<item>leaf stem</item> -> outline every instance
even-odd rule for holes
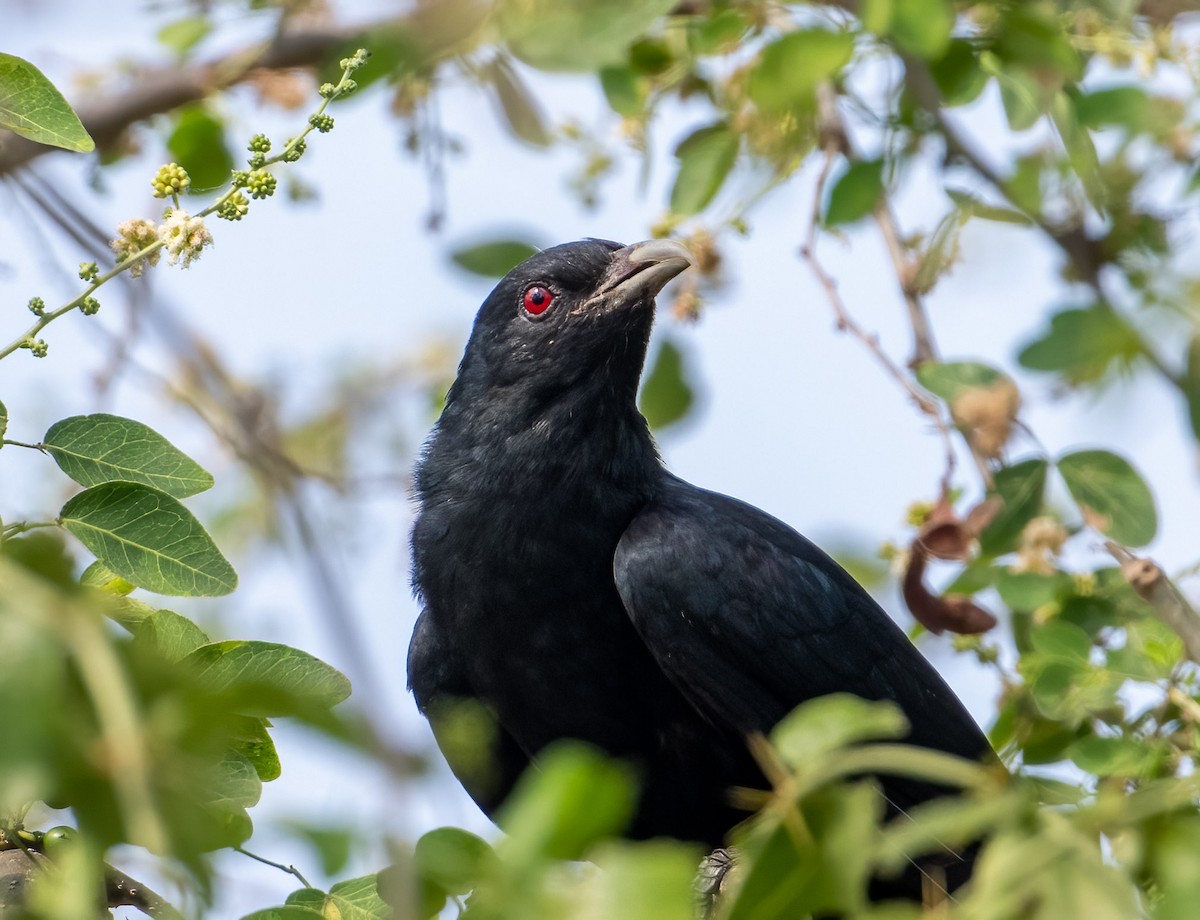
[[[0,439],[0,446],[8,445],[31,449],[41,451],[45,450],[44,445],[40,443],[34,444],[4,438],[6,439]]]

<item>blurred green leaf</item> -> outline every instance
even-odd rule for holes
[[[88,566],[80,576],[80,585],[98,588],[108,593],[118,596],[126,596],[136,589],[136,586],[112,572],[107,566],[97,560]]]
[[[1073,664],[1085,665],[1089,662],[1092,645],[1091,637],[1079,627],[1059,619],[1053,619],[1036,627],[1030,635],[1034,649],[1048,660],[1059,660]]]
[[[626,65],[614,65],[602,68],[599,72],[600,83],[606,99],[614,112],[625,117],[635,117],[642,114],[646,94],[639,81],[639,77]]]
[[[348,697],[351,691],[350,682],[343,674],[310,654],[282,644],[260,641],[228,640],[200,646],[182,659],[209,691],[238,694],[245,714],[269,717],[307,713],[331,708]]]
[[[854,48],[854,38],[850,33],[816,29],[801,29],[789,33],[766,46],[750,74],[749,95],[762,112],[777,113],[798,107],[809,108],[813,106],[815,90],[820,83],[834,76],[850,61]]]
[[[632,815],[636,786],[631,768],[578,743],[559,743],[540,755],[537,768],[525,771],[496,821],[509,837],[501,844],[502,857],[512,865],[529,865],[540,859],[580,859],[592,845],[623,830]]]
[[[853,161],[832,186],[823,219],[825,226],[835,226],[851,223],[869,215],[873,212],[883,193],[883,172],[884,164],[882,160]]]
[[[422,879],[431,882],[450,895],[466,895],[486,877],[497,870],[496,855],[489,844],[479,836],[458,828],[444,826],[425,833],[416,843],[413,859],[417,874]]]
[[[490,82],[507,124],[515,137],[535,146],[542,147],[549,145],[552,139],[551,134],[545,124],[543,114],[528,87],[505,57],[496,56],[481,71]]]
[[[182,498],[210,489],[213,484],[213,477],[189,457],[148,426],[130,419],[106,414],[94,414],[63,419],[51,426],[44,436],[43,445],[63,471],[82,486],[93,486],[112,481],[139,482],[178,498]]]
[[[994,556],[1014,550],[1021,534],[1025,527],[1041,510],[1048,466],[1047,460],[1039,458],[1031,458],[995,471],[993,489],[989,491],[989,496],[997,496],[1003,500],[1003,507],[979,536],[983,553]]]
[[[1049,109],[1055,96],[1055,88],[1044,84],[1035,76],[1018,69],[999,70],[995,75],[1001,94],[1001,99],[1010,128],[1016,132],[1022,132],[1032,127]]]
[[[947,0],[866,0],[862,14],[862,18],[867,28],[892,39],[902,51],[926,60],[936,60],[944,54],[948,46],[955,21],[955,11],[952,3]]]
[[[1144,352],[1139,334],[1111,309],[1095,306],[1062,310],[1052,316],[1049,329],[1039,338],[1027,344],[1017,357],[1021,365],[1032,370],[1058,372],[1068,383],[1076,385],[1093,382],[1101,378],[1114,363],[1118,366],[1128,366]]]
[[[212,31],[212,24],[206,16],[191,16],[167,24],[160,29],[157,37],[159,42],[178,56],[183,58]]]
[[[1017,69],[1010,65],[1018,65],[1038,74],[1038,79],[1045,85],[1057,87],[1063,83],[1079,79],[1083,74],[1083,61],[1064,28],[1065,23],[1056,4],[1045,0],[1026,0],[1020,3],[1006,4],[997,8],[1000,14],[994,24],[989,51],[1011,72]]]
[[[908,732],[908,722],[895,703],[881,701],[873,702],[848,694],[839,693],[816,698],[803,704],[779,722],[772,731],[770,737],[782,760],[795,769],[801,770],[813,767],[835,750],[860,741],[899,738]]]
[[[919,383],[925,388],[948,403],[952,403],[966,390],[989,387],[1006,375],[987,365],[977,362],[948,362],[924,361],[918,365],[915,371]]]
[[[1186,354],[1186,365],[1181,385],[1187,404],[1188,416],[1194,437],[1200,441],[1200,335],[1195,335],[1189,343]],[[2,436],[3,415],[2,406],[0,406],[0,436]]]
[[[930,71],[941,94],[943,103],[947,106],[965,105],[977,99],[987,84],[989,75],[981,68],[977,50],[970,41],[955,37],[950,42],[944,55],[930,64]]]
[[[320,859],[322,873],[327,876],[333,876],[343,871],[349,862],[355,842],[359,835],[359,830],[349,827],[331,827],[321,824],[298,821],[287,821],[283,823],[284,829],[310,844]]]
[[[267,720],[250,716],[241,716],[236,719],[236,728],[232,734],[233,748],[253,765],[261,782],[269,782],[279,778],[281,774],[281,764],[273,740],[269,734]]]
[[[1120,126],[1131,132],[1137,132],[1146,123],[1148,98],[1145,90],[1140,87],[1130,85],[1104,88],[1078,94],[1074,100],[1076,115],[1081,124],[1089,128],[1099,128],[1111,126]]]
[[[139,643],[151,646],[168,661],[175,662],[182,659],[197,648],[208,643],[210,639],[203,630],[190,619],[172,611],[160,609],[154,611],[139,622],[134,630],[135,644]]]
[[[671,340],[664,340],[661,344],[643,383],[639,399],[639,409],[652,429],[661,430],[685,418],[694,403],[694,392],[689,382],[682,351]]]
[[[0,127],[38,143],[78,152],[91,152],[95,146],[93,141],[73,110],[59,91],[33,64],[13,55],[0,53]]]
[[[1126,546],[1138,547],[1150,542],[1157,532],[1157,516],[1153,495],[1143,479],[1127,461],[1113,453],[1101,450],[1084,450],[1065,455],[1058,460],[1057,466],[1071,494],[1083,512],[1087,523]]]
[[[720,189],[736,160],[740,142],[738,136],[723,123],[717,123],[697,130],[684,139],[674,151],[680,164],[670,195],[670,208],[673,213],[682,216],[698,213],[710,203]]]
[[[732,8],[722,9],[714,7],[707,18],[693,17],[688,19],[689,39],[693,51],[698,55],[710,55],[732,50],[746,33],[749,27],[745,16],[740,9]]]
[[[0,401],[0,440],[4,437],[7,431],[8,419],[8,411],[4,404]]]
[[[167,140],[167,147],[176,162],[188,172],[191,180],[189,194],[197,194],[219,188],[229,180],[234,161],[226,143],[224,123],[208,111],[204,105],[197,104],[179,110],[173,130]]]
[[[1157,757],[1157,753],[1142,741],[1130,738],[1093,736],[1078,740],[1067,751],[1069,759],[1078,767],[1086,772],[1102,777],[1113,776],[1135,778],[1142,774]]]
[[[620,918],[624,920],[695,920],[693,882],[700,855],[690,847],[674,841],[655,840],[642,843],[601,843],[588,857],[600,869],[584,883],[576,901],[578,916],[596,918]]]
[[[502,277],[521,262],[538,252],[538,248],[525,241],[500,239],[488,241],[458,248],[450,253],[453,263],[467,271],[477,275],[492,278]]]
[[[515,56],[537,68],[554,71],[594,71],[605,65],[621,63],[629,46],[657,21],[675,8],[675,0],[647,0],[634,4],[613,3],[608,0],[574,0],[570,4],[553,0],[503,0],[495,14],[501,36]]]
[[[1013,572],[1002,566],[996,573],[995,584],[1001,599],[1012,611],[1031,612],[1044,605],[1058,601],[1065,595],[1071,592],[1075,583],[1071,576],[1060,572],[1045,574],[1034,572]]]
[[[60,511],[59,522],[111,570],[134,584],[160,594],[186,596],[217,596],[230,593],[237,585],[236,573],[197,520],[174,497],[139,483],[109,482],[88,489],[71,498]]]
[[[969,193],[958,189],[946,188],[947,194],[967,216],[998,222],[1013,224],[1021,226],[1032,226],[1034,222],[1026,215],[1019,211],[1009,208],[989,204]]]

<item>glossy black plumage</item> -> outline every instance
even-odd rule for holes
[[[765,785],[743,739],[750,732],[767,730],[800,702],[836,690],[899,703],[913,725],[911,742],[978,760],[990,751],[984,737],[945,683],[865,591],[829,557],[785,524],[744,503],[690,485],[665,471],[635,401],[658,289],[687,265],[682,249],[660,242],[631,247],[591,240],[548,249],[512,270],[483,304],[447,404],[419,465],[416,488],[421,510],[413,532],[414,581],[424,605],[409,652],[409,683],[458,776],[485,812],[492,815],[520,772],[545,745],[562,738],[580,738],[636,764],[644,789],[631,833],[640,837],[667,835],[716,846],[744,815],[728,805],[728,788]],[[447,735],[445,713],[462,698],[481,701],[498,725],[484,762],[469,762]],[[920,783],[886,780],[885,793],[904,809],[939,792]],[[532,318],[522,307],[523,293],[536,283],[553,292],[546,313]]]

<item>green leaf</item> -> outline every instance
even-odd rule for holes
[[[750,75],[749,95],[762,112],[779,113],[798,107],[809,108],[813,106],[815,90],[819,84],[835,75],[850,61],[854,48],[854,37],[850,33],[816,29],[801,29],[790,33],[765,46]]]
[[[181,58],[185,57],[189,51],[212,32],[212,25],[208,18],[203,16],[193,16],[169,23],[160,29],[157,38],[160,43]]]
[[[206,687],[212,691],[236,694],[244,700],[243,712],[248,715],[271,717],[308,713],[329,709],[347,698],[352,690],[349,680],[338,670],[303,651],[281,644],[261,641],[228,640],[200,646],[183,659],[184,664],[192,668]]]
[[[95,146],[93,141],[67,101],[48,79],[31,63],[13,55],[0,53],[0,126],[37,143],[58,147],[77,152],[91,152]]]
[[[1187,350],[1185,372],[1180,384],[1187,402],[1188,416],[1194,437],[1200,441],[1200,335],[1196,335],[1190,341]],[[0,406],[0,437],[3,433],[3,423],[4,419],[2,406]]]
[[[1150,542],[1157,532],[1157,516],[1153,495],[1144,480],[1128,462],[1115,454],[1101,450],[1087,450],[1072,453],[1059,458],[1057,466],[1072,496],[1080,507],[1088,524],[1126,546],[1138,547]]]
[[[512,866],[530,866],[543,859],[580,859],[592,845],[623,830],[631,817],[635,800],[635,780],[630,768],[581,744],[568,742],[554,745],[540,755],[537,768],[527,770],[505,802],[497,822],[508,835],[501,845],[504,859]]]
[[[1074,101],[1076,116],[1080,124],[1089,128],[1099,128],[1111,126],[1119,126],[1136,133],[1146,124],[1148,100],[1145,90],[1140,87],[1130,85],[1111,87],[1080,94]]]
[[[817,698],[802,704],[778,723],[772,731],[770,737],[780,756],[787,764],[797,769],[810,768],[838,749],[862,740],[900,738],[908,731],[908,722],[897,706],[889,702],[871,702],[849,694],[837,693]]]
[[[587,879],[579,896],[577,916],[628,920],[694,920],[695,916],[692,885],[700,855],[691,848],[676,841],[655,840],[641,843],[602,843],[588,858],[600,870]]]
[[[229,178],[234,162],[225,140],[225,130],[223,122],[213,115],[202,105],[191,105],[180,110],[173,130],[167,141],[167,147],[177,163],[187,171],[191,180],[189,194],[196,194],[221,187]]]
[[[159,609],[144,617],[133,630],[135,642],[151,646],[168,661],[177,662],[196,649],[210,641],[206,633],[189,618],[169,610]]]
[[[492,278],[503,277],[517,265],[538,252],[538,248],[525,241],[499,239],[460,247],[451,253],[451,260],[461,268],[476,275]]]
[[[200,524],[182,504],[165,493],[138,483],[110,482],[85,490],[68,501],[60,511],[59,522],[112,571],[136,585],[161,594],[183,596],[217,596],[231,593],[237,585],[237,575]]]
[[[1092,643],[1091,637],[1079,627],[1059,619],[1053,619],[1035,628],[1031,634],[1031,640],[1034,650],[1048,660],[1057,660],[1085,667],[1089,660]]]
[[[990,556],[1000,555],[1015,549],[1020,535],[1024,528],[1041,510],[1048,466],[1047,460],[1033,458],[999,469],[994,476],[994,488],[988,493],[1003,499],[1004,505],[979,537],[982,552]]]
[[[1012,611],[1031,612],[1045,605],[1059,601],[1074,589],[1074,579],[1065,573],[1044,574],[1036,572],[1013,572],[1006,568],[998,568],[996,572],[995,584],[1002,600]]]
[[[514,136],[534,146],[545,147],[552,142],[551,132],[546,127],[543,115],[530,90],[505,57],[499,55],[482,69],[481,73],[489,79],[506,122]]]
[[[1085,308],[1074,308],[1061,311],[1051,318],[1050,328],[1038,339],[1028,344],[1018,355],[1019,364],[1029,369],[1059,373],[1068,383],[1077,385],[1096,381],[1102,377],[1114,363],[1118,366],[1128,366],[1143,353],[1143,346],[1138,333],[1111,309],[1097,306]]]
[[[636,117],[642,113],[645,102],[646,94],[638,77],[629,67],[621,65],[602,68],[599,73],[600,83],[606,99],[615,113],[627,117]]]
[[[640,410],[652,429],[659,430],[667,427],[686,417],[694,402],[694,392],[687,378],[683,354],[673,342],[665,340],[661,345],[642,386],[639,402]]]
[[[8,419],[8,413],[4,404],[0,401],[0,438],[4,437],[7,431]]]
[[[949,404],[955,401],[966,390],[989,387],[1006,375],[987,365],[977,362],[947,362],[925,361],[918,365],[915,372],[918,380],[923,387]]]
[[[241,920],[387,920],[393,916],[392,908],[387,905],[379,895],[377,875],[370,875],[337,883],[326,893],[316,889],[301,889],[289,895],[284,906],[254,912],[244,916]]]
[[[1136,778],[1146,770],[1159,755],[1154,749],[1147,747],[1145,742],[1130,738],[1090,736],[1076,741],[1067,751],[1067,755],[1075,765],[1086,772],[1099,776],[1114,776]]]
[[[835,226],[850,223],[871,215],[883,193],[883,170],[884,164],[882,160],[854,161],[839,178],[831,189],[824,216],[825,226]]]
[[[452,895],[466,894],[496,868],[496,854],[485,840],[467,831],[452,827],[444,827],[427,832],[417,841],[414,852],[414,865],[419,876]]]
[[[705,208],[714,198],[734,165],[739,147],[739,137],[723,123],[717,123],[697,130],[681,142],[674,152],[680,166],[670,194],[670,209],[674,214],[682,216],[697,213]]]
[[[867,0],[862,19],[869,29],[892,39],[901,50],[925,60],[936,60],[944,54],[948,46],[955,20],[954,8],[950,0]]]
[[[537,68],[554,71],[597,71],[601,66],[623,62],[630,45],[649,30],[652,25],[675,8],[675,0],[643,0],[637,3],[614,3],[609,0],[573,0],[569,4],[557,0],[503,0],[494,14],[502,38],[516,57]]]
[[[107,566],[97,560],[88,566],[80,576],[80,585],[98,588],[110,594],[123,597],[135,590],[136,586],[112,572]]]
[[[749,25],[744,14],[736,8],[713,8],[707,18],[693,16],[688,19],[689,30],[688,35],[691,47],[695,54],[701,55],[717,54],[730,51],[736,47],[748,30]]]
[[[112,481],[136,482],[151,486],[177,498],[182,498],[210,489],[214,478],[193,460],[148,426],[126,418],[105,414],[69,417],[56,423],[44,434],[43,445],[64,472],[81,485],[93,486]]]
[[[273,781],[281,776],[281,764],[274,743],[267,730],[268,724],[266,719],[246,716],[239,719],[239,729],[233,733],[234,748],[253,765],[260,779],[264,782]]]
[[[930,63],[930,71],[940,91],[943,103],[947,106],[965,105],[977,99],[987,84],[989,76],[981,67],[977,50],[969,40],[951,39],[945,54],[938,60]]]
[[[946,192],[964,214],[970,217],[1023,226],[1032,226],[1034,222],[1025,214],[1014,209],[989,204],[969,193],[959,189],[947,188]]]

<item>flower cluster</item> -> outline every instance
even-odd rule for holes
[[[158,227],[150,220],[143,218],[135,218],[122,222],[117,229],[118,237],[109,243],[116,256],[118,263],[123,263],[159,240]],[[130,269],[130,276],[139,277],[147,265],[152,266],[156,265],[160,256],[160,250],[155,250],[140,258]]]
[[[186,170],[174,162],[161,167],[152,181],[153,195],[159,198],[165,198],[180,194],[186,191],[190,185],[190,178]]]
[[[202,218],[191,216],[181,209],[170,210],[158,232],[168,254],[168,260],[171,265],[179,264],[185,269],[201,255],[203,249],[212,243],[213,239]]]

